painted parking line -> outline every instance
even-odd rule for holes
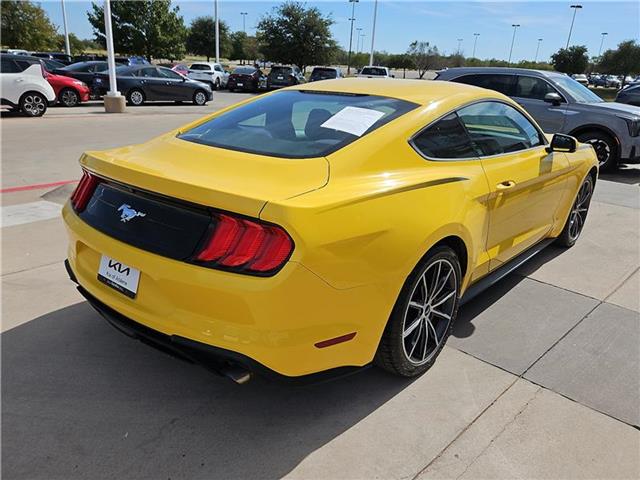
[[[11,187],[0,189],[0,193],[8,193],[25,191],[50,188],[78,182],[78,180],[66,180],[64,181],[27,185]]]
[[[61,213],[61,205],[51,202],[43,200],[29,203],[5,206],[0,207],[1,213],[1,222],[0,224],[2,228],[7,227],[26,224],[39,221],[60,217]]]

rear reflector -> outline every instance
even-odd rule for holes
[[[357,332],[353,332],[348,334],[337,337],[319,342],[314,344],[318,348],[323,348],[327,347],[352,340],[356,335]]]
[[[202,248],[195,256],[195,261],[213,268],[230,269],[239,273],[260,274],[268,275],[280,269],[293,251],[293,243],[290,237],[281,227],[226,214],[214,214],[215,227]]]
[[[82,212],[86,207],[100,181],[100,179],[86,171],[83,171],[83,175],[75,190],[70,198],[71,204],[76,212]]]

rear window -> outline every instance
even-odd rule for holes
[[[453,79],[452,82],[462,83],[492,90],[497,91],[508,96],[513,96],[516,75],[504,74],[474,74],[472,75],[466,75]]]
[[[282,91],[256,100],[222,114],[179,135],[181,139],[210,146],[283,158],[307,158],[327,155],[345,146],[385,124],[417,107],[414,103],[391,98],[369,95],[358,95],[304,91]]]
[[[314,69],[311,75],[312,79],[320,80],[329,79],[334,79],[337,77],[337,73],[335,69],[325,68],[314,68]]]
[[[361,74],[366,75],[370,75],[385,76],[388,74],[387,73],[386,69],[382,68],[372,67],[366,67],[362,69]]]
[[[190,68],[192,70],[209,71],[211,70],[211,66],[206,64],[192,64]]]
[[[273,67],[270,72],[271,74],[278,75],[287,75],[292,73],[292,68],[290,67]]]
[[[233,73],[238,74],[242,74],[249,75],[253,74],[256,70],[255,68],[249,67],[237,67],[233,72]]]

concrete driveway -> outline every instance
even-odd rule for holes
[[[126,338],[105,324],[75,291],[62,267],[66,243],[58,212],[80,174],[77,159],[82,151],[140,142],[245,97],[221,91],[209,106],[173,105],[145,106],[120,116],[102,114],[99,106],[52,110],[42,119],[2,117],[2,474],[5,479],[198,478],[208,479],[301,478],[568,478],[640,478],[640,194],[640,169],[628,168],[599,180],[583,237],[572,250],[551,248],[463,308],[448,346],[429,373],[413,381],[395,378],[373,368],[348,378],[310,387],[293,388],[257,380],[241,387]]]

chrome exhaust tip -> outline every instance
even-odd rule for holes
[[[224,376],[230,379],[237,384],[241,384],[240,385],[248,383],[252,377],[252,373],[242,368],[232,365],[228,365],[220,369],[220,373]]]

